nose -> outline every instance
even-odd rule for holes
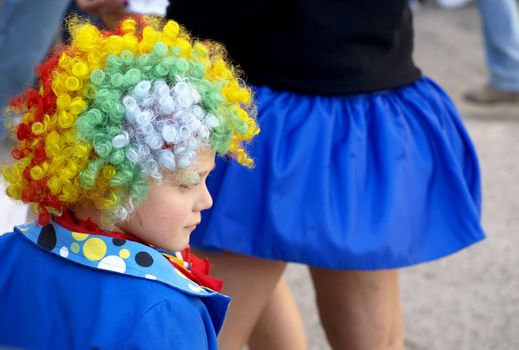
[[[205,183],[201,186],[200,191],[199,198],[198,198],[195,210],[198,211],[202,211],[211,208],[213,204],[213,200],[211,195]]]

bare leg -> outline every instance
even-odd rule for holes
[[[198,257],[208,257],[213,269],[211,275],[224,281],[223,293],[229,295],[232,299],[226,320],[218,339],[220,350],[241,350],[246,344],[259,317],[262,312],[286,266],[284,262],[256,258],[227,252],[213,253],[202,251],[193,251]]]
[[[311,273],[314,284],[321,320],[331,346],[335,349],[364,350],[403,350],[403,330],[399,291],[399,279],[398,270],[362,271],[344,271],[310,268]]]
[[[282,277],[275,288],[256,325],[249,340],[249,350],[307,350],[306,338],[304,328],[298,308],[291,291],[284,277]]]

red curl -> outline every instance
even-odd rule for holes
[[[51,217],[48,211],[44,206],[40,205],[39,207],[39,211],[38,222],[40,225],[47,225],[50,223],[50,219]]]
[[[28,138],[31,132],[29,128],[26,124],[22,123],[20,123],[17,128],[17,136],[18,140],[22,141]]]
[[[24,158],[25,156],[25,152],[17,148],[16,148],[11,151],[11,153],[12,157],[17,160],[20,160]]]
[[[32,159],[32,163],[33,165],[37,165],[42,163],[47,159],[48,159],[45,149],[45,147],[44,143],[41,143],[34,151],[34,158]]]

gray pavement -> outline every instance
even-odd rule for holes
[[[425,73],[443,86],[455,101],[478,151],[483,179],[483,224],[488,236],[486,240],[455,255],[430,263],[402,270],[402,298],[405,321],[406,350],[519,350],[519,198],[519,106],[508,105],[489,107],[469,105],[462,100],[462,95],[466,90],[485,84],[486,76],[479,17],[475,7],[454,11],[439,10],[433,6],[425,6],[415,14],[416,39],[416,61]],[[311,349],[329,349],[313,303],[314,294],[306,269],[298,265],[290,265],[287,271],[287,277],[302,311]]]

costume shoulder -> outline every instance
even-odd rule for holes
[[[176,298],[170,298],[154,306],[145,312],[141,319],[136,323],[134,328],[122,349],[173,349],[178,350],[209,349],[217,349],[217,335],[212,324],[211,318],[198,299],[185,295],[178,294]]]
[[[0,233],[0,239],[6,240],[13,239],[14,233],[15,232],[10,231],[8,232],[4,232]]]
[[[17,244],[19,239],[20,239],[19,235],[15,232],[6,232],[4,233],[0,233],[0,256],[4,256],[5,255],[1,253],[3,252],[7,252],[11,250],[14,244]]]
[[[181,294],[191,296],[193,300],[198,300],[197,307],[204,307],[210,317],[216,334],[220,330],[230,301],[229,297],[199,285],[185,277],[182,273],[168,262],[161,253],[150,247],[136,242],[97,235],[73,232],[53,222],[45,227],[34,224],[26,224],[15,227],[15,231],[43,250],[67,260],[93,269],[107,271],[114,273],[127,275],[142,279],[153,284],[160,283],[163,288],[157,287],[164,295],[163,299],[168,301],[167,294],[175,295],[179,293],[166,293],[172,288]]]

